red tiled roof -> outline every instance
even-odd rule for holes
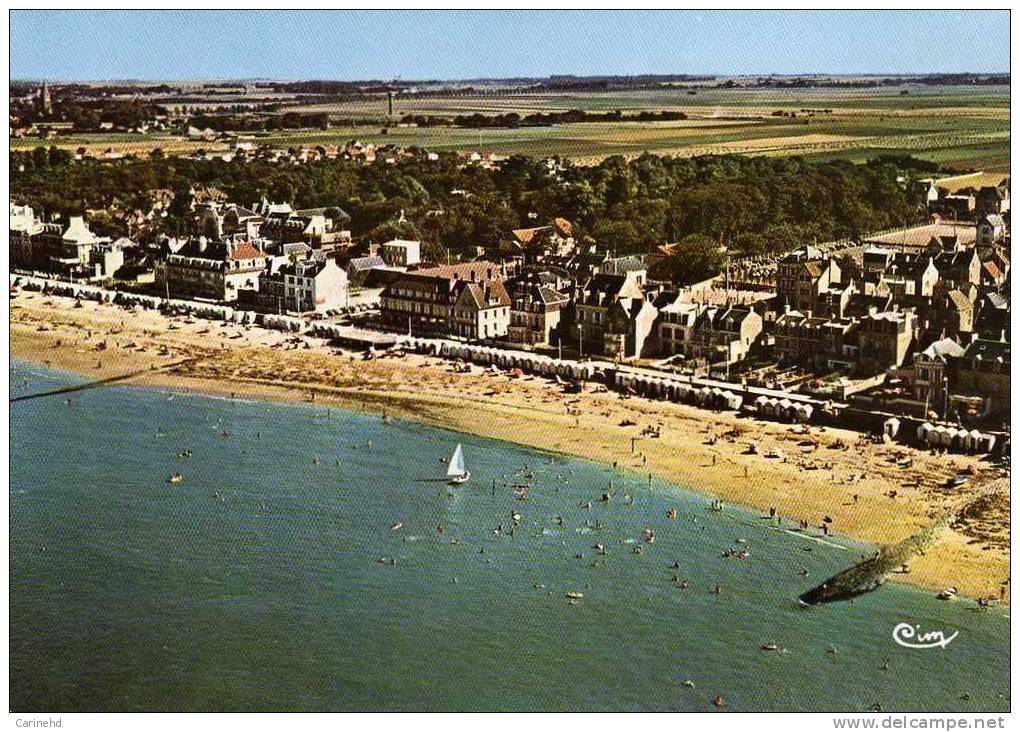
[[[518,241],[524,244],[530,244],[538,234],[551,228],[547,226],[540,227],[527,228],[512,230],[512,233]]]
[[[953,290],[948,293],[949,302],[958,310],[969,310],[973,308],[971,301],[959,290]]]
[[[484,283],[468,282],[463,285],[463,289],[471,298],[475,307],[481,309],[509,306],[512,302],[502,282],[497,280],[493,280]]]
[[[999,268],[994,261],[988,261],[983,264],[983,268],[992,278],[997,279],[1001,276],[1001,272]]]
[[[265,254],[249,242],[241,242],[233,247],[228,258],[230,260],[243,260],[265,258]]]
[[[416,270],[408,274],[432,277],[439,277],[449,279],[474,280],[503,279],[501,266],[490,261],[479,260],[450,265],[446,265]]]

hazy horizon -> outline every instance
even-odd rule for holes
[[[11,77],[11,83],[88,84],[136,84],[153,85],[162,84],[258,82],[273,83],[317,82],[338,82],[347,83],[370,82],[432,83],[445,84],[523,80],[545,80],[553,78],[628,78],[677,76],[710,77],[715,79],[772,78],[830,78],[843,79],[866,78],[902,78],[956,75],[994,76],[1010,75],[1010,71],[974,71],[967,68],[954,71],[932,72],[924,71],[885,72],[879,71],[842,74],[819,72],[806,72],[783,74],[758,73],[734,74],[709,73],[689,74],[682,72],[639,72],[631,74],[565,74],[554,73],[541,76],[529,76],[523,75],[499,77],[445,78],[368,78],[334,78],[313,76],[299,77],[272,77],[266,76],[226,77],[152,78],[100,78],[89,79],[34,77]]]
[[[701,11],[199,11],[11,11],[10,72],[11,80],[93,83],[128,82],[144,83],[253,80],[280,81],[305,80],[357,81],[402,79],[449,82],[524,78],[663,75],[720,76],[894,76],[962,73],[1009,74],[1009,11]],[[932,54],[948,37],[967,54]]]

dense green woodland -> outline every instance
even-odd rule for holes
[[[329,160],[299,165],[176,158],[130,159],[112,162],[74,161],[66,151],[41,149],[12,155],[11,191],[14,198],[48,215],[80,213],[85,209],[150,210],[153,189],[172,189],[176,195],[161,230],[175,235],[185,231],[192,189],[215,186],[239,204],[250,205],[264,196],[274,202],[293,202],[296,207],[342,206],[351,216],[353,236],[377,241],[397,235],[422,239],[432,254],[473,255],[475,246],[494,246],[511,229],[544,223],[556,215],[573,221],[578,232],[621,254],[649,251],[657,245],[689,239],[691,247],[713,241],[737,253],[754,254],[784,251],[803,243],[857,235],[914,221],[921,209],[902,181],[931,172],[931,164],[908,158],[882,158],[865,164],[738,156],[609,158],[596,166],[566,166],[554,171],[542,160],[513,156],[497,171],[466,164],[451,153],[431,162],[420,156],[389,165]],[[93,219],[93,227],[121,235],[116,217],[104,220]]]

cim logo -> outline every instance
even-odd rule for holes
[[[959,630],[948,637],[941,631],[930,631],[922,634],[919,626],[915,626],[908,623],[900,623],[894,627],[892,634],[894,641],[901,646],[908,648],[920,649],[940,647],[945,648],[958,636]]]

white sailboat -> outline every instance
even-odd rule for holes
[[[450,484],[458,484],[466,482],[470,477],[470,472],[466,469],[463,451],[459,442],[449,462],[447,470],[447,475]]]

